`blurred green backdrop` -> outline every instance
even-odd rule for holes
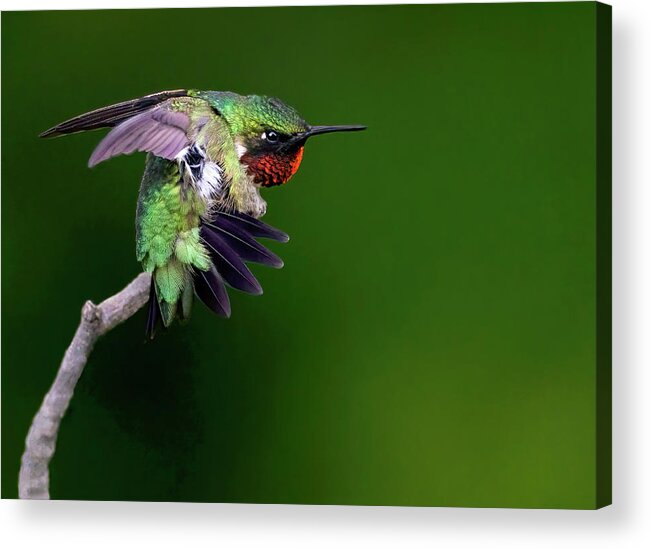
[[[134,211],[144,156],[121,157],[89,171],[85,164],[101,132],[45,141],[36,134],[66,118],[107,104],[161,90],[184,87],[276,95],[295,107],[312,123],[365,123],[368,132],[327,137],[309,143],[301,171],[287,186],[264,193],[270,205],[266,220],[291,234],[290,244],[273,246],[287,264],[282,271],[255,269],[266,291],[260,299],[233,293],[233,318],[224,322],[197,305],[192,321],[144,344],[145,310],[97,344],[63,424],[50,476],[53,498],[347,504],[554,507],[595,507],[595,7],[594,3],[46,12],[2,13],[2,497],[14,497],[23,438],[73,334],[84,299],[100,300],[119,290],[140,271],[134,253]]]

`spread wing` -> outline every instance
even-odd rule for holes
[[[92,167],[105,160],[121,154],[130,154],[136,151],[149,152],[156,156],[171,160],[175,158],[182,150],[190,144],[190,138],[188,134],[191,123],[190,113],[173,110],[169,101],[132,117],[114,127],[98,145],[89,159],[89,166]]]
[[[97,146],[89,160],[90,167],[118,155],[129,154],[138,151],[151,153],[155,156],[179,163],[184,179],[190,179],[202,196],[214,196],[219,190],[228,188],[228,192],[220,199],[227,205],[238,211],[251,212],[263,211],[257,191],[250,184],[245,168],[241,165],[228,125],[206,99],[195,96],[189,90],[175,90],[155,94],[105,107],[76,117],[57,125],[43,133],[41,137],[51,137],[107,127],[112,129]]]
[[[185,148],[191,144],[197,133],[208,120],[216,118],[207,101],[187,96],[187,90],[176,90],[156,94],[106,107],[84,114],[62,123],[41,134],[42,137],[56,136],[105,127],[113,128],[99,144],[89,159],[89,166],[92,167],[105,160],[121,154],[130,154],[137,151],[148,152],[171,161]]]
[[[185,97],[189,94],[187,89],[177,89],[179,90],[164,91],[100,108],[65,121],[41,133],[39,137],[55,137],[68,134],[115,126],[121,122],[172,98],[179,97]]]

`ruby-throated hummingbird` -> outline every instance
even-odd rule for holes
[[[48,137],[107,127],[113,128],[94,150],[88,163],[91,167],[113,156],[141,151],[148,152],[139,194],[136,217],[136,240],[137,258],[152,276],[146,333],[152,338],[160,319],[167,328],[176,317],[188,319],[194,293],[218,315],[230,316],[230,303],[224,284],[252,294],[261,294],[263,289],[244,263],[250,261],[280,268],[283,261],[253,238],[265,237],[286,243],[287,234],[260,221],[266,210],[266,203],[260,195],[260,188],[285,184],[294,174],[300,165],[306,140],[312,136],[331,132],[364,130],[364,126],[309,126],[294,109],[275,98],[253,95],[244,96],[229,92],[186,90],[166,91],[105,107],[76,117],[47,130],[40,136]]]

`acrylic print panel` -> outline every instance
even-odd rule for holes
[[[26,434],[76,329],[82,304],[113,296],[143,270],[134,252],[134,215],[138,220],[138,249],[146,269],[158,269],[152,302],[97,340],[61,424],[46,485],[42,473],[22,478],[25,497],[72,499],[370,505],[595,508],[610,503],[610,90],[610,7],[591,2],[444,5],[28,12],[3,13],[2,22],[2,230],[2,497],[18,497],[18,477]],[[43,140],[37,135],[76,114],[165,90],[181,91],[136,102],[57,129],[58,133],[114,125],[106,153],[153,150],[137,214],[145,153],[119,156],[88,170],[88,157],[111,128]],[[219,258],[278,261],[259,248],[247,248],[234,237],[262,244],[285,263],[279,271],[249,262],[250,275]],[[227,209],[258,216],[267,204],[263,222],[292,236],[288,243],[259,238],[265,229]],[[312,124],[362,124],[367,131],[317,136]],[[148,316],[172,322],[151,341],[144,335]],[[230,319],[212,314],[219,306],[213,291],[229,292]],[[147,274],[137,279],[137,306],[150,299]],[[215,90],[278,97],[276,101],[188,90]],[[194,289],[197,294],[188,322],[171,320],[185,311]],[[214,272],[231,284],[262,295],[222,288]],[[190,32],[198,21],[215,33]]]

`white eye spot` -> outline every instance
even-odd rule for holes
[[[262,139],[267,141],[270,143],[276,143],[279,139],[278,133],[272,130],[262,132],[261,137]]]

